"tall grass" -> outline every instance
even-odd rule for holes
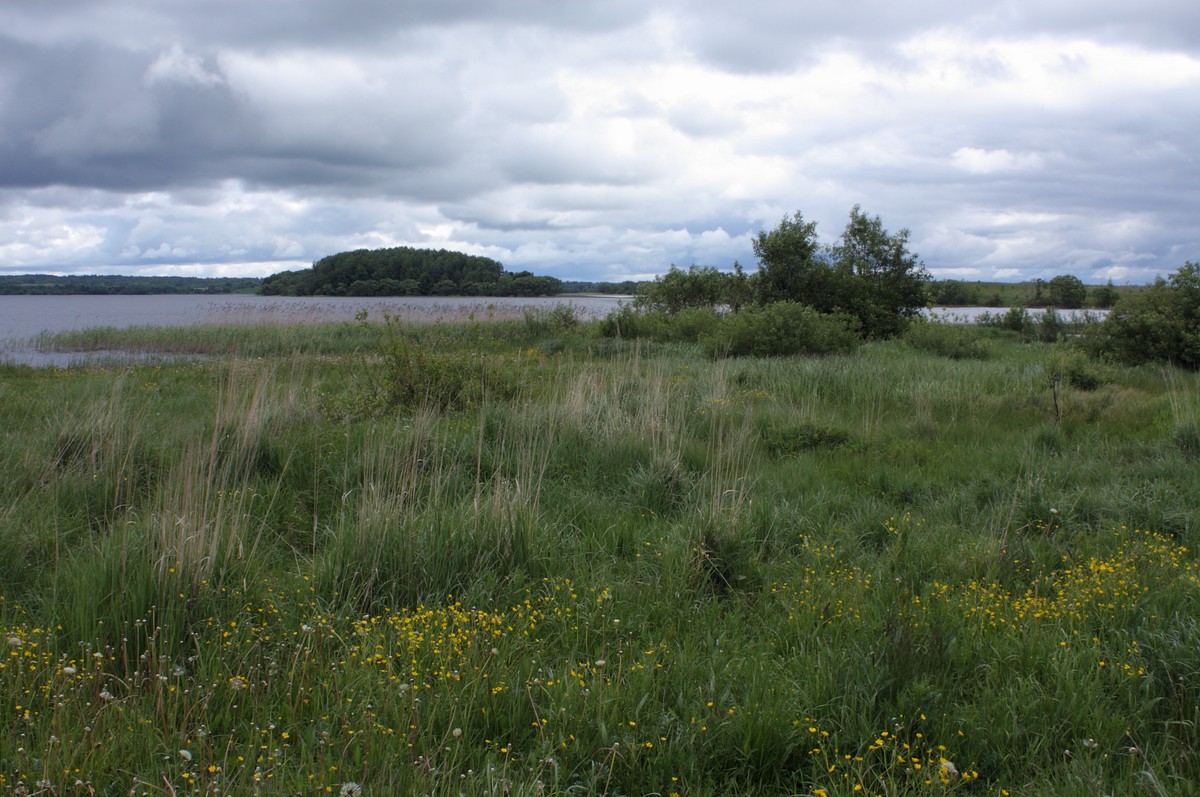
[[[1117,368],[1079,359],[1070,348],[971,331],[987,340],[988,358],[961,357],[905,340],[869,344],[835,357],[713,360],[690,344],[603,340],[591,325],[533,316],[497,326],[476,323],[405,330],[407,338],[450,359],[483,358],[516,388],[455,405],[390,405],[364,400],[381,371],[380,327],[346,325],[347,344],[282,329],[261,349],[239,330],[233,355],[188,364],[5,372],[3,418],[13,446],[0,453],[0,717],[0,791],[62,794],[355,793],[506,794],[1121,794],[1189,792],[1199,780],[1200,641],[1194,437],[1200,381],[1187,371]]]

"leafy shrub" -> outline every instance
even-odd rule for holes
[[[702,308],[686,308],[674,313],[668,313],[661,310],[639,311],[632,307],[624,306],[612,312],[600,322],[600,334],[606,337],[649,340],[657,342],[697,342],[710,335],[718,325],[719,317],[715,310]]]
[[[759,429],[759,436],[770,454],[777,457],[795,456],[806,451],[837,448],[850,442],[850,435],[843,431],[806,422],[795,426],[776,427],[764,426]]]
[[[644,283],[639,286],[636,302],[639,307],[673,314],[689,308],[713,308],[728,303],[731,285],[737,280],[746,280],[745,275],[739,270],[736,275],[726,274],[713,267],[704,267],[693,265],[686,271],[672,265],[666,274],[657,276],[652,282]]]
[[[911,324],[904,337],[905,341],[913,348],[953,359],[987,359],[990,355],[990,351],[974,329],[964,325],[918,319]]]
[[[1002,314],[983,313],[977,322],[982,325],[1022,333],[1026,331],[1033,323],[1026,309],[1020,306],[1014,306]]]
[[[1033,336],[1043,342],[1051,343],[1064,339],[1068,332],[1068,325],[1053,307],[1047,307],[1041,315],[1032,321],[1030,325]]]
[[[1052,354],[1049,364],[1050,378],[1079,390],[1090,391],[1097,389],[1111,380],[1097,364],[1089,360],[1083,352],[1076,349],[1065,348]]]
[[[722,317],[714,334],[705,340],[706,349],[714,356],[784,356],[802,354],[825,354],[854,352],[860,343],[858,320],[850,315],[839,313],[822,313],[809,306],[791,302],[778,302],[755,308],[749,308],[737,313]]]
[[[427,408],[439,411],[450,411],[476,405],[486,397],[509,398],[517,392],[517,383],[509,371],[498,368],[482,353],[450,350],[440,351],[404,329],[396,317],[386,317],[381,340],[382,368],[367,373],[367,391],[364,402],[368,411],[382,412],[398,408],[412,409]]]
[[[567,304],[558,304],[549,309],[528,309],[524,310],[522,317],[526,334],[531,340],[568,331],[578,327],[579,319],[573,307]]]
[[[1200,264],[1189,261],[1165,281],[1161,280],[1143,292],[1122,298],[1108,315],[1093,343],[1098,350],[1128,364],[1156,361],[1172,362],[1191,369],[1200,368]]]

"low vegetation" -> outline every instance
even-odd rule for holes
[[[1065,795],[1190,793],[1200,784],[1200,478],[1200,376],[1169,364],[1133,365],[1088,356],[1075,329],[1049,343],[1020,331],[915,323],[901,336],[823,347],[824,355],[733,357],[741,333],[704,308],[581,323],[565,310],[504,322],[409,326],[383,319],[323,326],[127,331],[140,347],[208,354],[176,365],[0,370],[0,764],[0,791],[16,794],[294,794]],[[735,323],[833,323],[768,303]]]

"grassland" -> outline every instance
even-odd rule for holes
[[[588,794],[1007,795],[1184,794],[1200,789],[1200,381],[1194,373],[1093,363],[1064,345],[1026,342],[997,330],[958,328],[863,346],[855,354],[815,358],[709,360],[695,346],[606,339],[563,316],[421,328],[368,324],[115,332],[144,348],[215,355],[173,365],[0,370],[0,793],[61,794]]]

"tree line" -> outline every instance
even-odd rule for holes
[[[537,276],[527,271],[507,272],[500,263],[490,258],[451,251],[396,247],[376,250],[363,249],[335,254],[318,260],[308,269],[281,272],[265,278],[260,291],[263,295],[304,296],[542,296],[561,294],[563,283],[555,277]]]
[[[1051,307],[1059,309],[1109,308],[1116,304],[1122,292],[1110,280],[1103,285],[1089,287],[1074,275],[1065,274],[1056,276],[1049,280],[1036,279],[1031,282],[1019,283],[969,282],[950,279],[932,282],[928,287],[929,303],[935,306],[952,307],[986,306],[990,307],[1013,306],[1036,307]]]
[[[138,295],[161,294],[217,294],[252,293],[258,290],[263,280],[256,278],[220,277],[216,278],[148,276],[96,275],[61,276],[30,274],[28,275],[0,275],[0,295]]]

